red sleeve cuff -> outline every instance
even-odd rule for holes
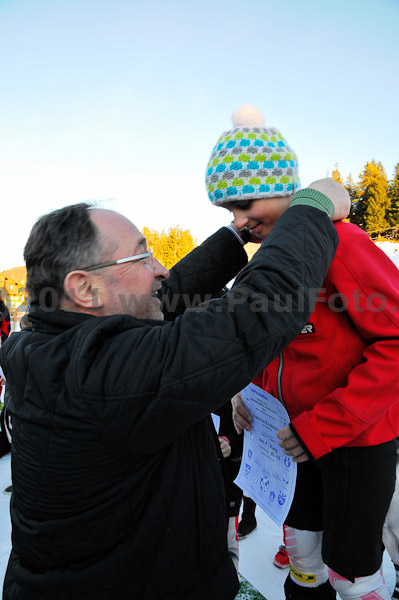
[[[299,416],[292,420],[292,424],[314,459],[318,459],[328,453],[332,450],[326,443],[324,440],[314,428],[311,420],[307,412],[305,411],[299,415]]]

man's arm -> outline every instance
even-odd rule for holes
[[[224,297],[212,300],[184,313],[173,322],[156,323],[131,319],[131,328],[111,338],[105,330],[95,333],[108,341],[105,348],[96,355],[96,369],[108,374],[98,385],[97,394],[93,388],[96,382],[90,377],[91,386],[83,386],[78,392],[89,401],[102,398],[112,403],[113,398],[118,400],[119,419],[109,423],[108,428],[116,427],[114,434],[130,448],[137,447],[142,452],[151,453],[164,447],[189,427],[221,405],[251,381],[301,330],[313,308],[314,293],[309,290],[320,288],[334,254],[337,243],[336,231],[326,213],[306,205],[306,197],[302,195],[304,204],[292,207],[284,214],[248,265],[241,271],[236,284]],[[96,344],[93,338],[82,332],[80,357],[85,354],[85,344]],[[87,378],[84,361],[76,366],[83,373],[75,378],[82,382]],[[116,328],[112,319],[104,321],[100,326]],[[110,369],[110,357],[118,363]],[[286,310],[281,309],[286,302]]]
[[[171,270],[170,278],[164,282],[160,294],[165,320],[173,320],[185,310],[217,296],[225,285],[236,276],[239,271],[247,264],[247,256],[242,245],[251,239],[248,233],[238,232],[233,222],[230,226],[222,228],[210,237],[202,244],[177,263]],[[335,221],[346,217],[350,208],[350,201],[349,196],[344,187],[330,178],[314,181],[305,191],[300,191],[295,194],[292,206],[299,205],[313,206],[326,212]]]
[[[233,232],[226,227],[223,227],[192,251],[172,268],[170,272],[170,278],[164,281],[160,293],[165,320],[172,321],[187,308],[191,308],[218,295],[223,287],[247,264],[247,257],[242,244]]]

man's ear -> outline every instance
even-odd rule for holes
[[[100,285],[98,285],[98,278],[83,270],[77,270],[68,273],[64,280],[64,286],[65,294],[69,301],[83,309],[89,310],[101,308],[103,306],[102,289]]]

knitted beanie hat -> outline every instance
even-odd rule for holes
[[[220,205],[226,202],[292,195],[296,191],[300,188],[297,157],[279,131],[271,127],[265,127],[264,118],[260,111],[252,105],[244,104],[233,113],[232,118],[234,128],[223,133],[218,140],[212,152],[206,171],[206,185],[209,197],[213,204]]]

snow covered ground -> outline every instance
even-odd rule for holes
[[[273,559],[282,541],[282,530],[276,525],[271,520],[261,509],[257,508],[256,515],[258,523],[256,530],[240,543],[240,573],[268,600],[284,600],[283,585],[288,570],[280,570],[273,566]],[[2,492],[11,483],[10,466],[10,454],[0,458],[0,585],[3,580],[11,545],[10,537],[11,533],[9,510],[10,495]],[[399,269],[399,243],[385,242],[377,242],[378,246],[388,255]],[[394,569],[387,553],[384,553],[383,570],[389,590],[393,590],[395,578]]]
[[[398,268],[399,268],[399,242],[395,242],[386,241],[382,242],[376,242],[376,245],[387,254]]]

